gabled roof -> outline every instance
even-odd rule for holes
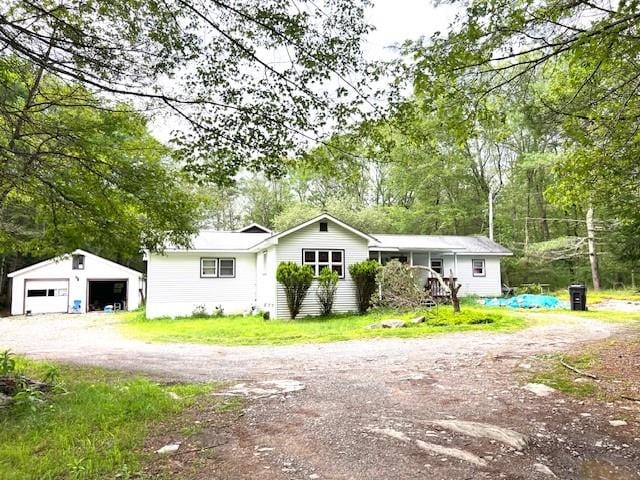
[[[141,275],[141,272],[129,268],[84,250],[77,249],[72,252],[65,254],[31,265],[10,273],[6,276],[12,278],[44,267],[65,260],[72,255],[78,254],[97,259],[101,261],[128,272],[130,274],[134,274]]]
[[[375,234],[375,238],[378,238],[378,243],[370,246],[370,250],[385,250],[396,251],[401,250],[448,251],[463,254],[482,254],[511,256],[512,252],[504,247],[484,236],[420,235],[380,234]]]
[[[255,222],[243,227],[236,232],[241,233],[267,233],[271,234],[275,232]]]
[[[254,246],[256,248],[262,245],[262,244],[276,242],[281,238],[291,234],[317,222],[324,220],[328,220],[357,235],[365,239],[371,243],[376,243],[377,239],[370,235],[365,233],[358,229],[338,219],[327,213],[324,213],[313,218],[288,229],[284,231],[273,235]]]

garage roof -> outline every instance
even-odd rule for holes
[[[66,260],[70,256],[75,254],[84,255],[87,257],[91,257],[107,263],[113,266],[121,269],[125,271],[130,275],[142,275],[142,273],[124,266],[115,262],[109,260],[81,249],[75,249],[73,252],[61,255],[26,267],[8,274],[7,276],[11,278],[39,269],[51,264]]]

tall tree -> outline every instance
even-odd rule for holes
[[[91,0],[79,2],[40,0],[9,0],[0,5],[0,55],[15,55],[63,79],[71,79],[85,88],[135,100],[138,108],[164,109],[180,127],[174,136],[178,154],[189,172],[198,178],[227,184],[241,168],[264,171],[270,174],[283,174],[283,158],[324,136],[327,125],[344,125],[364,105],[373,109],[367,88],[367,72],[376,73],[362,62],[361,42],[369,27],[363,20],[368,0],[300,0],[293,4],[279,0],[244,0],[231,2],[224,0]]]

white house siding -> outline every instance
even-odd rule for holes
[[[453,254],[444,254],[440,252],[430,252],[431,259],[443,259],[443,276],[447,278],[452,270],[459,281],[462,285],[460,292],[460,296],[478,295],[479,296],[498,296],[502,294],[501,289],[501,283],[500,256],[466,255],[457,254],[457,266]],[[486,275],[482,277],[474,277],[472,270],[472,259],[485,259],[485,271]],[[419,252],[413,252],[413,265],[429,266],[429,253]],[[389,257],[401,255],[406,257],[410,262],[411,253],[402,251],[404,252],[382,253],[381,257],[383,261]],[[379,255],[374,251],[370,254],[370,258],[377,259]],[[420,272],[419,275],[426,277],[427,272]]]
[[[12,315],[20,315],[24,314],[25,288],[26,282],[33,282],[37,280],[42,287],[46,282],[58,284],[63,280],[68,282],[68,299],[66,311],[70,312],[75,300],[81,300],[81,312],[87,311],[88,280],[127,280],[127,309],[132,310],[137,309],[140,303],[141,274],[130,270],[94,255],[85,255],[84,269],[73,269],[71,254],[56,261],[17,275],[12,278],[12,300],[11,311]]]
[[[203,305],[208,313],[212,313],[217,306],[222,306],[225,313],[239,313],[249,310],[256,303],[256,255],[252,253],[212,252],[203,253],[181,252],[170,252],[163,255],[151,254],[148,260],[147,301],[146,314],[148,318],[186,316],[191,315],[198,306]],[[236,278],[200,278],[200,257],[236,258]]]
[[[472,255],[458,255],[457,262],[457,275],[458,281],[462,286],[459,292],[461,296],[475,295],[482,296],[499,296],[502,294],[501,289],[501,280],[500,257],[492,256]],[[485,259],[485,276],[473,276],[472,263],[472,259]]]
[[[368,244],[367,240],[328,220],[328,232],[319,232],[319,222],[314,223],[280,239],[276,249],[277,264],[284,261],[291,261],[302,264],[302,249],[323,249],[344,250],[345,272],[345,278],[339,281],[333,308],[333,312],[344,312],[357,311],[357,303],[354,284],[348,272],[349,265],[369,259]],[[318,303],[316,292],[316,282],[313,283],[303,303],[299,317],[320,314],[320,307]],[[277,283],[277,297],[276,314],[277,318],[290,318],[283,286]]]
[[[275,277],[276,265],[276,246],[271,246],[255,254],[256,258],[256,305],[259,310],[275,315],[276,297],[276,281]],[[267,256],[267,263],[265,269],[264,260],[264,256],[265,252]]]

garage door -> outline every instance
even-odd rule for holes
[[[27,280],[25,287],[25,313],[30,311],[31,314],[68,312],[68,280]]]

